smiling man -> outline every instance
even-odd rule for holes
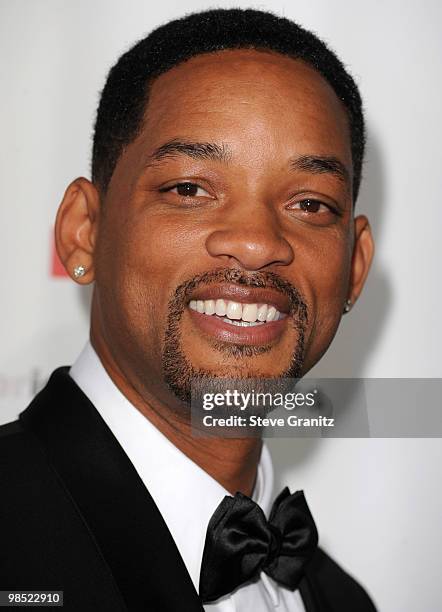
[[[194,380],[303,377],[327,350],[342,317],[361,294],[374,251],[368,219],[354,214],[364,150],[364,126],[358,89],[336,56],[315,36],[287,20],[260,11],[218,10],[188,16],[160,27],[122,56],[111,70],[100,101],[94,135],[92,181],[79,177],[68,186],[56,219],[57,250],[69,274],[80,284],[94,283],[89,343],[71,368],[59,368],[19,420],[2,428],[1,452],[7,467],[2,485],[10,489],[2,541],[7,554],[0,569],[1,589],[63,590],[65,610],[227,610],[370,611],[375,609],[362,588],[317,547],[317,530],[302,493],[282,492],[273,505],[271,460],[267,449],[258,438],[229,439],[192,437],[189,408],[191,387]]]

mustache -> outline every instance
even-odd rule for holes
[[[272,288],[286,295],[289,301],[289,315],[297,318],[299,322],[306,323],[308,319],[308,309],[306,301],[299,289],[290,282],[273,272],[245,272],[241,270],[228,268],[224,268],[206,272],[195,276],[185,281],[178,286],[169,304],[169,312],[178,317],[182,314],[190,297],[195,290],[200,287],[223,282],[236,284],[249,287],[266,288]]]

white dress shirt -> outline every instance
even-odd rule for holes
[[[225,496],[230,494],[226,489],[170,442],[138,409],[133,406],[112,381],[89,341],[70,370],[70,375],[96,408],[126,453],[159,509],[176,544],[195,587],[198,592],[200,570],[207,526],[214,511]],[[299,591],[293,592],[279,585],[262,571],[260,576],[204,607],[207,612],[264,612],[277,610],[277,612],[306,612]],[[273,468],[268,448],[263,444],[252,498],[263,510],[267,518],[273,501]]]

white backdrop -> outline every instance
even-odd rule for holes
[[[158,24],[189,11],[212,6],[199,0],[150,2],[141,0],[75,0],[0,1],[1,156],[0,173],[0,255],[1,286],[0,423],[14,419],[54,367],[73,362],[87,336],[90,291],[81,289],[67,278],[53,274],[51,234],[54,216],[65,187],[77,175],[89,176],[91,134],[97,99],[109,67],[124,50]],[[314,371],[317,376],[370,377],[442,377],[440,303],[442,151],[441,95],[442,91],[442,4],[437,1],[359,1],[329,0],[267,1],[254,4],[217,0],[216,6],[250,6],[276,11],[319,33],[345,62],[359,83],[365,104],[369,136],[365,178],[357,208],[370,216],[377,244],[376,258],[365,293],[351,314],[346,317],[330,350]],[[442,495],[439,488],[442,445],[440,440],[363,439],[359,440],[297,440],[272,440],[270,445],[281,482],[288,482],[292,488],[304,488],[320,530],[322,545],[365,584],[382,612],[436,612],[442,609],[440,578]]]

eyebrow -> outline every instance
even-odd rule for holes
[[[153,151],[147,160],[146,167],[152,165],[165,159],[183,155],[196,159],[223,162],[229,162],[232,158],[232,152],[228,145],[221,143],[190,141],[177,139],[173,139],[163,144]],[[312,174],[329,174],[333,175],[350,186],[351,181],[349,172],[345,165],[335,156],[302,155],[290,159],[289,166],[291,170],[308,172]]]
[[[175,157],[181,155],[185,155],[195,159],[226,162],[231,161],[232,153],[227,145],[223,143],[219,144],[207,142],[196,142],[174,139],[165,143],[156,149],[148,158],[147,165],[162,161],[163,159]]]
[[[293,170],[298,170],[308,172],[312,174],[331,174],[349,185],[351,181],[349,172],[345,165],[335,156],[326,156],[304,155],[290,159],[290,168]]]

